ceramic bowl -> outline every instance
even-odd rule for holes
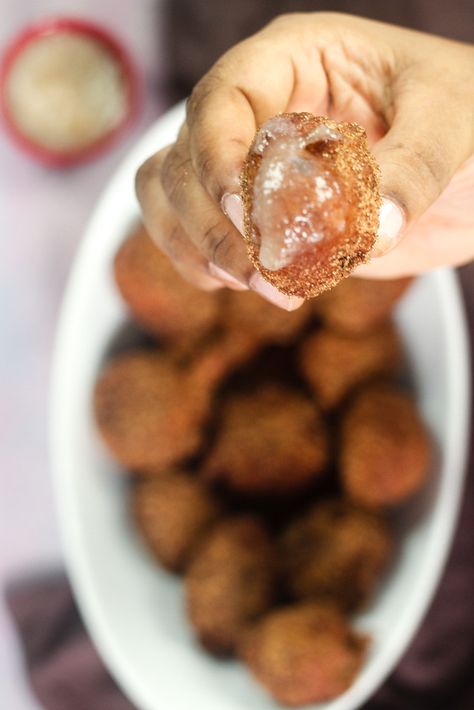
[[[277,707],[238,662],[220,663],[202,652],[194,641],[184,613],[181,581],[158,568],[144,549],[129,522],[125,506],[124,481],[97,436],[91,406],[94,383],[106,349],[127,315],[113,283],[112,257],[139,213],[133,189],[134,171],[146,157],[174,139],[184,111],[182,104],[168,113],[153,126],[122,164],[101,198],[88,227],[69,282],[60,321],[54,361],[51,420],[51,446],[56,493],[68,569],[81,611],[100,653],[124,691],[141,710],[269,710]],[[402,546],[398,559],[372,606],[355,622],[374,637],[368,659],[351,688],[334,701],[314,706],[310,710],[355,710],[375,692],[400,659],[421,622],[440,578],[456,524],[463,481],[467,437],[469,378],[466,328],[457,280],[453,271],[443,270],[421,277],[398,306],[396,317],[405,343],[418,402],[434,439],[437,454],[430,482],[416,507],[407,512]]]

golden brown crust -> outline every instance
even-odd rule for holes
[[[259,272],[273,285],[285,294],[311,298],[333,287],[352,272],[359,265],[366,262],[375,242],[378,228],[380,200],[379,187],[379,168],[368,147],[365,131],[355,123],[337,122],[325,117],[316,117],[309,113],[281,114],[289,118],[304,134],[309,133],[322,124],[341,133],[344,140],[334,141],[320,154],[329,161],[332,169],[343,185],[351,204],[352,220],[343,237],[312,245],[311,249],[296,258],[291,264],[276,271],[265,269],[259,261],[259,236],[251,219],[254,198],[253,185],[262,157],[250,149],[241,174],[241,194],[244,206],[244,234],[250,259]]]
[[[321,329],[308,337],[303,343],[300,350],[300,368],[314,393],[316,400],[323,409],[329,409],[339,405],[350,391],[375,376],[394,374],[402,362],[402,346],[397,332],[393,324],[389,322],[362,336],[342,334],[325,329]]]
[[[97,380],[95,390],[95,416],[100,433],[118,462],[127,469],[143,473],[153,473],[179,462],[195,453],[205,438],[205,422],[211,411],[213,393],[224,377],[255,353],[255,344],[247,336],[225,332],[201,344],[194,352],[194,358],[176,359],[176,351],[139,348],[116,357],[106,364]]]
[[[258,391],[232,395],[225,403],[220,419],[220,427],[216,441],[203,467],[204,480],[224,482],[232,489],[245,493],[270,494],[289,492],[302,488],[320,475],[328,462],[328,437],[324,421],[317,407],[297,391],[274,383],[262,386]]]
[[[317,504],[305,515],[288,526],[281,537],[280,550],[280,559],[285,587],[295,599],[326,598],[338,604],[342,609],[352,611],[364,606],[369,601],[390,558],[393,546],[392,536],[386,520],[381,515],[367,511],[340,499],[334,499]]]
[[[400,504],[420,489],[426,479],[432,455],[432,449],[430,439],[413,400],[406,394],[387,384],[370,386],[361,390],[348,410],[342,420],[340,465],[342,485],[348,496],[359,504],[374,508]]]
[[[169,472],[157,477],[137,480],[131,490],[130,504],[134,520],[141,535],[156,558],[163,566],[172,571],[181,572],[186,568],[201,538],[222,512],[215,498],[195,477],[183,472]]]
[[[308,303],[293,311],[288,312],[266,301],[260,296],[252,291],[240,292],[229,290],[226,296],[223,311],[223,318],[226,325],[234,334],[242,332],[263,344],[267,343],[280,345],[288,343],[295,339],[312,316],[312,310]]]
[[[412,277],[389,280],[370,279],[370,280],[353,277],[344,280],[333,289],[322,294],[311,302],[311,306],[316,314],[320,316],[326,326],[342,333],[361,335],[376,327],[387,319],[400,299],[405,293],[413,281]]]
[[[216,364],[211,356],[203,358],[187,370],[181,370],[170,357],[160,351],[138,349],[116,357],[105,366],[97,381],[95,391],[95,416],[100,433],[118,462],[130,470],[143,471],[165,468],[193,454],[201,444],[204,435],[203,426],[211,406],[212,387],[218,376],[221,363]]]
[[[117,286],[123,298],[136,320],[146,329],[164,341],[191,347],[194,342],[214,326],[219,317],[220,295],[199,290],[188,283],[176,272],[171,262],[152,242],[143,226],[138,226],[126,239],[117,252],[114,262],[114,273]]]
[[[369,639],[352,630],[343,615],[330,603],[302,603],[276,610],[268,614],[242,636],[239,653],[254,675],[277,701],[288,706],[298,706],[325,701],[340,695],[350,686],[364,659]]]
[[[265,529],[258,518],[249,515],[225,519],[213,527],[196,552],[185,578],[185,588],[189,618],[203,646],[214,654],[226,655],[234,651],[239,637],[246,625],[257,618],[271,607],[275,594],[275,551]]]

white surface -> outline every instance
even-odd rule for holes
[[[237,663],[217,663],[195,647],[183,613],[179,582],[156,568],[142,549],[127,522],[120,478],[97,439],[91,414],[91,395],[102,354],[123,316],[123,309],[112,283],[111,258],[137,212],[132,186],[135,169],[144,157],[173,139],[183,110],[179,107],[159,122],[134,149],[111,182],[92,219],[67,292],[56,350],[52,405],[52,446],[56,491],[69,569],[80,605],[94,639],[121,685],[142,710],[267,710],[276,706]],[[434,273],[420,280],[400,306],[398,318],[408,349],[420,404],[435,439],[439,454],[423,514],[413,516],[397,563],[372,609],[360,618],[360,626],[375,636],[370,658],[352,688],[334,702],[317,707],[335,710],[355,709],[378,687],[405,649],[422,618],[440,574],[458,510],[467,437],[469,387],[465,327],[456,279],[450,271]]]
[[[128,47],[145,81],[145,106],[141,119],[131,135],[97,160],[69,170],[48,170],[34,163],[13,146],[0,125],[0,373],[1,387],[0,410],[1,435],[0,452],[0,586],[2,591],[11,580],[61,566],[62,558],[50,483],[47,443],[47,406],[51,352],[55,326],[64,285],[76,248],[98,194],[129,147],[162,110],[163,100],[157,93],[160,79],[160,0],[39,0],[0,0],[0,55],[7,44],[25,24],[52,14],[78,14],[101,23],[117,34]],[[0,593],[0,710],[33,710],[38,707],[29,689],[12,624]]]

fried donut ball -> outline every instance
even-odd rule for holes
[[[149,331],[166,342],[193,342],[212,327],[217,322],[219,315],[219,296],[214,293],[206,292],[193,287],[176,272],[170,260],[154,245],[143,226],[138,226],[128,237],[120,247],[115,257],[114,266],[115,279],[120,292],[137,322]]]
[[[368,147],[365,131],[355,123],[336,122],[328,118],[314,116],[309,113],[288,113],[272,117],[259,129],[249,150],[241,176],[241,188],[244,207],[244,234],[251,261],[269,282],[284,293],[308,298],[334,287],[340,280],[346,277],[360,264],[366,262],[375,242],[378,227],[380,202],[379,187],[379,169]]]
[[[215,525],[200,545],[185,577],[185,588],[189,618],[202,645],[209,651],[217,655],[228,655],[234,651],[237,641],[245,626],[270,608],[273,602],[275,593],[275,551],[266,531],[258,518],[249,515],[228,518]]]
[[[346,335],[324,329],[315,332],[304,341],[300,350],[300,369],[314,393],[318,403],[325,409],[330,409],[340,404],[349,391],[369,379],[382,374],[389,375],[394,373],[402,362],[402,346],[396,330],[392,323],[388,322],[367,334],[361,335]]]
[[[257,679],[280,704],[294,707],[329,700],[339,695],[349,688],[362,665],[369,640],[352,629],[336,606],[321,601],[320,603],[302,603],[273,611],[265,616],[243,635],[239,649],[241,656]]]
[[[259,390],[236,394],[229,397],[223,406],[217,438],[203,467],[203,474],[206,480],[211,482],[218,481],[225,483],[229,488],[246,494],[283,493],[300,489],[320,475],[328,462],[328,437],[325,425],[318,408],[301,394],[293,389],[274,383],[269,383],[262,386]]]
[[[405,293],[413,281],[412,277],[391,280],[363,279],[354,277],[346,279],[331,290],[311,301],[311,305],[316,313],[321,317],[325,325],[330,329],[349,334],[361,334],[366,333],[386,321],[399,300]]]
[[[214,343],[193,362],[181,368],[170,355],[157,350],[138,349],[118,356],[107,364],[97,380],[95,391],[95,415],[100,433],[116,459],[125,468],[138,471],[155,471],[165,468],[193,454],[201,445],[204,435],[204,425],[211,408],[213,391],[223,375],[241,356],[241,352],[236,350],[232,341]]]
[[[273,305],[252,291],[233,291],[229,290],[226,295],[226,300],[223,315],[227,327],[233,331],[243,332],[260,342],[281,345],[286,344],[296,338],[312,315],[311,307],[307,304],[303,304],[300,308],[291,312],[286,311]]]
[[[137,481],[131,490],[131,506],[132,514],[138,530],[157,560],[170,571],[180,572],[185,569],[199,541],[221,513],[220,507],[210,491],[203,486],[199,480],[183,472],[169,472],[154,478],[143,478]]]
[[[294,599],[327,598],[336,603],[344,610],[352,611],[364,606],[370,598],[391,555],[393,544],[393,538],[387,522],[382,515],[362,509],[340,499],[334,499],[315,505],[306,515],[290,524],[282,535],[280,543],[280,561],[285,587]]]
[[[428,473],[432,454],[429,436],[412,399],[406,394],[387,384],[368,386],[358,394],[342,420],[340,464],[342,485],[348,496],[357,503],[371,507],[389,506],[403,502],[421,488]]]

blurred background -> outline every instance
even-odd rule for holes
[[[472,0],[456,0],[456,12],[440,11],[441,4],[423,0],[401,0],[389,7],[384,3],[353,0],[322,3],[242,0],[238,3],[149,0],[21,0],[0,0],[0,48],[1,54],[27,24],[52,16],[81,17],[100,24],[115,36],[132,57],[139,77],[141,100],[137,116],[129,131],[93,160],[61,169],[47,168],[20,151],[2,127],[0,133],[0,355],[2,382],[0,402],[0,583],[2,590],[12,580],[63,565],[49,477],[48,448],[48,393],[54,333],[65,282],[87,220],[106,182],[138,136],[175,100],[185,95],[211,62],[229,46],[260,27],[273,16],[291,9],[333,9],[366,15],[467,41],[472,41]],[[13,627],[1,595],[0,600],[0,708],[7,710],[28,710],[38,707],[29,689]],[[462,269],[463,282],[473,284],[473,266]]]
[[[2,51],[27,24],[46,17],[61,15],[80,16],[99,23],[116,36],[133,57],[143,84],[143,99],[139,116],[132,129],[117,144],[93,161],[61,170],[43,167],[17,148],[2,128],[0,132],[0,354],[2,378],[0,405],[1,438],[0,453],[0,583],[3,590],[7,582],[26,573],[33,574],[43,569],[61,565],[61,555],[49,477],[48,452],[48,392],[54,331],[66,278],[86,223],[98,196],[123,156],[141,133],[164,110],[165,100],[161,88],[162,78],[161,3],[156,0],[84,0],[80,2],[72,0],[0,0],[0,47]],[[7,710],[29,710],[36,707],[24,674],[15,635],[2,596],[0,608],[0,708]]]

